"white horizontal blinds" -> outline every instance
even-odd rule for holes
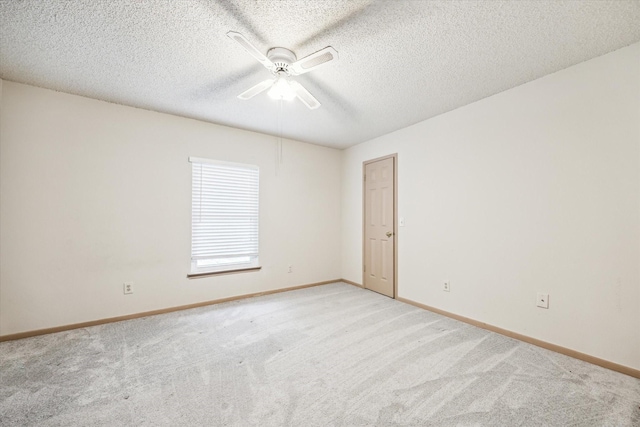
[[[255,259],[258,255],[259,178],[259,171],[257,167],[249,165],[240,165],[192,158],[192,231],[192,261],[205,260],[218,260],[224,264],[245,262],[249,259]]]

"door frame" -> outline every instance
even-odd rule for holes
[[[393,200],[393,231],[394,235],[393,244],[394,282],[393,299],[398,299],[398,225],[397,204],[398,196],[398,154],[394,153],[388,155],[364,161],[362,165],[362,175],[361,179],[362,183],[362,264],[363,268],[362,275],[362,286],[365,290],[365,273],[364,269],[365,261],[365,250],[366,242],[365,238],[366,216],[366,184],[365,179],[366,165],[375,162],[387,159],[392,158],[394,171],[393,180],[394,181],[393,188],[394,193]]]

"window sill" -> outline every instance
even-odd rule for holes
[[[196,273],[191,273],[187,275],[187,278],[192,279],[202,278],[205,277],[218,275],[231,274],[248,272],[261,270],[261,265],[256,267],[252,267],[232,269],[226,270],[206,272]]]

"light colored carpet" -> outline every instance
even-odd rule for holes
[[[250,426],[606,426],[640,426],[640,384],[639,380],[449,319],[349,285],[339,283],[16,341],[0,343],[0,425],[5,426]]]

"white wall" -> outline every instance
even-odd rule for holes
[[[340,223],[340,150],[284,140],[283,162],[276,177],[276,138],[269,136],[79,97],[5,81],[2,88],[0,127],[0,335],[45,328],[339,278],[340,244],[336,231]],[[190,267],[190,212],[191,171],[188,156],[257,164],[261,169],[261,271],[188,280],[186,276]],[[135,294],[123,296],[122,282],[135,281]],[[294,273],[286,273],[291,263]]]
[[[397,152],[399,157],[399,216],[406,219],[406,226],[399,229],[399,296],[631,367],[640,369],[640,44],[635,44],[434,118],[345,150],[342,169],[342,277],[362,284],[361,244],[361,181],[362,161]],[[550,293],[550,310],[535,307],[536,292]],[[441,291],[443,281],[451,280],[451,293]]]

